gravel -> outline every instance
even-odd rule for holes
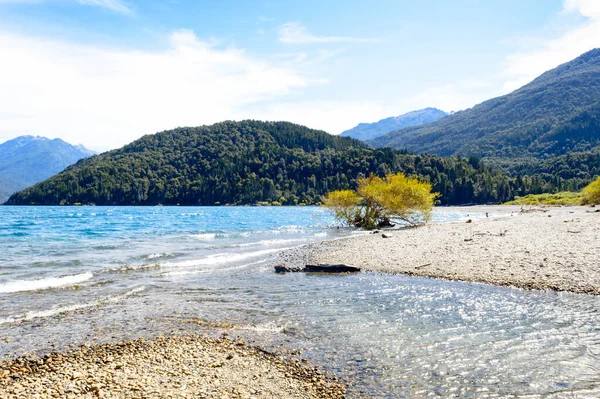
[[[39,358],[23,357],[0,363],[0,398],[224,398],[344,398],[345,388],[332,377],[328,377],[303,359],[286,358],[247,346],[244,342],[193,336],[179,337],[161,337],[150,340],[138,340],[92,346],[83,346],[73,351],[62,353],[54,352]]]

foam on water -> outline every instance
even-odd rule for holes
[[[289,247],[283,248],[262,250],[250,252],[232,253],[222,253],[211,255],[205,258],[175,262],[167,262],[160,265],[164,267],[191,267],[200,266],[215,265],[238,262],[246,259],[259,257],[289,249]]]
[[[266,260],[262,260],[236,266],[221,268],[223,267],[217,268],[204,269],[196,270],[176,271],[163,273],[162,276],[170,277],[177,276],[188,276],[206,273],[210,273],[228,271],[237,270],[249,267],[255,265],[264,263],[269,260],[264,259]]]
[[[79,284],[93,278],[93,274],[89,272],[81,273],[81,274],[58,277],[52,277],[35,280],[19,280],[0,284],[0,293],[11,293],[27,291],[32,291],[63,287],[67,287]]]
[[[75,311],[87,308],[101,306],[107,304],[115,304],[135,294],[145,290],[144,286],[135,288],[120,295],[110,296],[100,299],[84,303],[60,306],[56,306],[50,309],[44,310],[29,311],[24,314],[6,317],[0,319],[0,325],[5,324],[33,320],[39,318],[44,318]]]
[[[167,258],[172,256],[173,254],[168,252],[166,253],[158,253],[146,255],[144,259],[149,260],[161,258]]]

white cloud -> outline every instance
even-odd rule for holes
[[[195,126],[235,118],[237,110],[255,102],[274,99],[307,85],[310,81],[292,69],[256,60],[237,49],[220,49],[201,41],[191,31],[177,31],[171,35],[168,48],[160,51],[120,50],[24,36],[0,32],[0,45],[3,61],[0,65],[0,138],[7,139],[19,134],[36,134],[52,137],[60,137],[70,142],[81,143],[91,147],[117,147],[143,135],[178,126]]]
[[[129,15],[133,14],[133,11],[121,0],[70,0],[83,5],[96,6],[106,8],[116,12],[124,14]],[[0,0],[0,4],[32,4],[45,3],[47,0]]]
[[[600,2],[597,0],[564,0],[564,10],[568,12],[578,12],[583,16],[592,18],[596,19],[600,19]]]
[[[576,12],[587,18],[585,22],[556,38],[544,41],[536,50],[528,52],[521,52],[509,55],[506,60],[505,79],[503,87],[505,93],[514,90],[529,82],[544,72],[561,64],[569,61],[594,48],[600,47],[600,0],[564,0],[564,12],[569,13]]]
[[[309,33],[306,27],[299,23],[295,22],[290,22],[280,26],[278,30],[278,40],[284,43],[295,44],[326,43],[355,42],[373,42],[377,40],[351,37],[339,36],[319,36]]]
[[[104,7],[116,12],[129,15],[133,13],[131,9],[127,6],[120,0],[77,0],[78,3],[85,5]]]

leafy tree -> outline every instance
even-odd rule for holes
[[[600,176],[582,190],[582,204],[600,204]]]
[[[372,174],[369,178],[359,178],[357,191],[345,190],[331,192],[324,198],[324,205],[332,210],[337,219],[350,225],[367,229],[372,229],[391,225],[390,218],[395,217],[412,226],[428,221],[436,198],[438,194],[432,192],[432,185],[415,178],[407,177],[402,173],[387,175],[384,179]]]

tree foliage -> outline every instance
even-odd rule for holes
[[[330,192],[325,198],[324,205],[333,211],[337,219],[343,221],[349,225],[369,229],[391,225],[390,219],[394,217],[400,219],[409,225],[416,225],[429,220],[437,193],[431,193],[432,185],[415,178],[407,177],[401,173],[387,175],[383,178],[373,175],[367,178],[362,178],[358,180],[357,192],[346,190]]]
[[[346,221],[350,224],[353,224],[356,219],[360,217],[362,205],[362,199],[354,190],[339,190],[328,193],[323,200],[323,205],[331,209],[338,220]]]
[[[597,205],[600,204],[600,176],[582,190],[582,204],[593,204]]]

